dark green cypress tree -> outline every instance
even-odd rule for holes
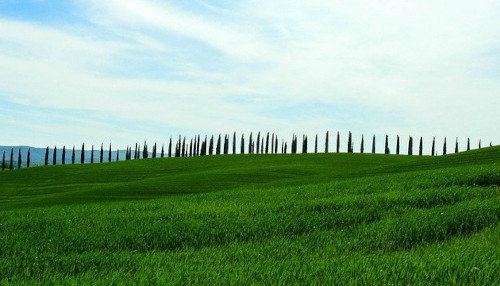
[[[226,134],[224,138],[224,155],[227,155],[229,150],[229,136]]]
[[[383,153],[387,154],[390,154],[389,144],[388,139],[388,135],[386,135],[385,142],[385,152]]]
[[[479,140],[479,143],[478,148],[481,149],[481,140]]]
[[[303,140],[303,148],[302,153],[305,154],[307,153],[308,147],[308,140],[307,136],[304,135]]]
[[[260,139],[261,141],[260,136],[260,131],[259,131],[257,136],[256,145],[256,153],[259,154],[260,152]]]
[[[265,154],[268,154],[269,148],[269,133],[268,131],[266,138]]]
[[[194,150],[193,145],[193,139],[191,139],[190,142],[189,155],[190,157],[193,156],[193,148]],[[195,139],[196,141],[196,136]]]
[[[183,157],[185,156],[186,146],[185,147],[186,143],[185,144],[186,137],[184,137],[182,143],[182,148],[181,153],[182,151],[182,157]]]
[[[74,144],[72,151],[72,155],[71,160],[72,164],[75,164],[76,157],[75,150],[75,146]]]
[[[284,152],[282,153],[287,154],[287,142],[285,142],[284,148]]]
[[[456,139],[455,149],[455,153],[458,153],[459,151],[458,140],[458,136]]]
[[[22,159],[21,148],[19,148],[18,155],[18,169],[21,169],[22,163]]]
[[[6,153],[4,150],[2,160],[2,171],[4,171],[6,167],[6,163],[5,161],[6,157]]]
[[[216,147],[216,155],[220,155],[221,153],[221,134],[219,134],[219,135]]]
[[[200,154],[200,146],[201,138],[199,134],[198,137],[196,144],[196,156],[199,156]]]
[[[161,158],[164,158],[165,153],[164,150],[164,144],[162,144],[161,155],[160,154]]]
[[[44,165],[46,166],[48,165],[49,155],[49,147],[47,147],[46,150],[45,154],[45,158]]]
[[[84,164],[85,158],[85,149],[84,142],[82,145],[80,157],[82,158],[80,158],[81,160],[81,164]]]
[[[251,131],[249,138],[249,147],[248,154],[252,154],[253,152],[252,148],[253,149],[252,143],[253,145],[253,138],[252,140],[253,134]]]
[[[329,133],[327,130],[326,134],[325,143],[325,153],[328,153],[329,151]]]
[[[64,165],[65,165],[66,157],[66,149],[64,144],[62,151],[62,153],[61,164]]]
[[[101,144],[100,153],[100,158],[99,162],[102,163],[103,163],[104,155],[103,144]]]
[[[53,153],[53,165],[56,165],[57,153],[57,148],[55,145]]]
[[[92,145],[91,152],[91,164],[95,163],[94,162],[94,145]]]
[[[467,141],[467,151],[470,151],[470,138],[468,138]]]
[[[373,135],[372,144],[372,154],[375,154],[376,150],[376,139],[375,135]]]
[[[138,159],[138,150],[139,146],[138,148],[138,143],[136,143],[134,153],[134,160]]]
[[[148,159],[149,157],[148,146],[146,142],[147,141],[145,141],[143,149],[143,159]],[[185,144],[185,138],[184,136],[184,140],[183,144]]]
[[[213,135],[212,134],[209,144],[209,155],[213,155],[214,141]]]
[[[284,139],[282,139],[282,144],[281,153],[284,154],[284,146],[285,142],[284,144]]]
[[[278,146],[278,139],[276,135],[275,137],[275,146],[274,144],[275,148],[275,152],[273,153],[277,154]]]
[[[31,158],[31,150],[29,147],[27,155],[27,168],[31,167],[30,166]]]
[[[494,146],[492,145],[492,141],[490,141],[489,147],[490,147]]]
[[[264,154],[264,137],[262,137],[261,140],[260,153],[263,154]]]
[[[352,153],[353,152],[352,149],[352,134],[349,130],[348,136],[347,151],[348,153]]]
[[[112,149],[111,142],[109,146],[108,157],[108,162],[109,164],[112,160]]]
[[[168,157],[171,158],[172,156],[172,137],[170,137],[168,148]]]
[[[318,135],[316,134],[315,138],[315,142],[314,153],[317,153],[318,149]]]
[[[364,153],[364,135],[362,135],[360,147],[360,153]]]
[[[409,139],[408,150],[408,155],[413,155],[413,139],[410,135]]]
[[[446,155],[447,154],[446,139],[447,138],[444,138],[443,151],[443,155]]]
[[[119,162],[119,159],[120,151],[117,147],[116,156],[116,162]]]
[[[237,141],[236,136],[236,132],[234,132],[233,135],[233,143],[232,154],[236,154],[236,139]]]
[[[272,155],[274,152],[274,140],[275,142],[274,137],[275,136],[273,132],[271,138],[271,151],[270,151]]]
[[[10,156],[9,169],[12,170],[14,168],[13,165],[14,150],[12,147]]]
[[[419,150],[419,156],[422,156],[423,154],[423,139],[424,138],[420,137]]]
[[[432,156],[435,156],[435,137],[433,137],[433,139],[431,153]]]
[[[396,154],[399,155],[400,153],[400,138],[398,134],[397,138],[396,149]]]
[[[340,134],[338,131],[337,135],[336,150],[337,153],[341,152],[340,151]]]
[[[240,146],[240,154],[244,154],[245,152],[245,148],[244,143],[245,145],[244,140],[244,134],[242,134]]]

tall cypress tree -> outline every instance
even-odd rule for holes
[[[85,160],[85,145],[83,142],[82,145],[80,156],[80,163],[83,164],[84,164]]]
[[[191,138],[190,142],[189,155],[190,157],[193,156],[194,152],[193,154],[193,139]],[[196,136],[195,139],[196,141]]]
[[[4,171],[6,167],[6,163],[5,161],[6,157],[6,153],[4,150],[2,160],[2,171]]]
[[[22,161],[21,147],[20,149],[19,147],[18,156],[18,169],[21,169]]]
[[[56,165],[57,161],[56,163],[57,155],[57,148],[55,145],[53,153],[53,165]]]
[[[308,147],[308,140],[307,136],[304,135],[303,140],[303,148],[302,153],[305,154],[307,153]]]
[[[200,146],[201,138],[199,134],[198,136],[196,146],[196,156],[199,156],[200,154]]]
[[[340,151],[340,134],[341,133],[337,132],[337,137],[336,148],[336,152],[339,153]]]
[[[424,138],[420,137],[419,150],[419,156],[422,156],[423,154],[423,139]]]
[[[134,160],[138,159],[138,143],[135,144],[134,156]]]
[[[64,144],[62,151],[62,153],[61,164],[64,165],[65,165],[66,157],[66,149]]]
[[[168,148],[168,157],[171,158],[172,156],[172,137],[170,137]]]
[[[353,152],[352,149],[352,133],[349,131],[348,135],[347,150],[348,153],[352,153]]]
[[[269,133],[268,131],[266,138],[265,154],[268,154],[269,148]]]
[[[212,134],[209,144],[209,155],[213,155],[213,149],[214,139]]]
[[[29,147],[27,155],[27,168],[31,167],[30,166],[31,158],[31,150]]]
[[[372,144],[372,153],[375,154],[376,150],[376,139],[375,135],[373,135]]]
[[[262,137],[261,140],[260,153],[263,154],[264,154],[264,137]]]
[[[232,154],[236,154],[236,139],[237,141],[236,136],[236,132],[234,132],[233,135],[233,141]]]
[[[284,139],[282,139],[282,144],[281,153],[284,154],[284,146],[285,142],[284,144]]]
[[[388,139],[388,135],[386,135],[385,142],[385,152],[383,153],[387,154],[390,154],[389,144]]]
[[[364,153],[364,135],[362,135],[360,147],[360,153]]]
[[[108,157],[108,162],[109,164],[112,160],[112,149],[111,142],[109,146]]]
[[[164,158],[165,153],[164,150],[164,144],[162,144],[161,155],[160,154],[161,158]]]
[[[149,157],[148,145],[147,145],[146,141],[145,141],[143,149],[143,157],[144,159],[148,159]],[[184,140],[183,144],[185,144],[185,138],[184,136]]]
[[[100,158],[99,162],[102,163],[103,163],[104,155],[103,144],[101,144],[100,153]]]
[[[48,165],[49,155],[49,149],[48,145],[46,149],[45,156],[44,165],[46,166]]]
[[[91,164],[95,163],[94,162],[94,145],[92,145],[91,152]]]
[[[274,152],[276,155],[278,148],[278,139],[276,135],[275,137],[275,146],[274,144],[275,148],[275,152]]]
[[[182,157],[186,156],[185,155],[186,147],[186,142],[185,144],[186,137],[184,136],[182,143]]]
[[[410,135],[409,139],[408,150],[408,155],[413,155],[413,139]]]
[[[481,140],[479,140],[479,143],[478,148],[481,149]]]
[[[120,151],[117,147],[116,156],[116,162],[119,162],[119,157]]]
[[[224,154],[227,155],[229,150],[229,135],[226,134],[224,140]]]
[[[244,148],[245,149],[244,143],[245,145],[244,140],[244,134],[242,134],[240,146],[240,154],[244,154],[245,152]]]
[[[271,142],[271,154],[275,153],[274,152],[274,135],[275,137],[274,133],[272,133]]]
[[[458,153],[459,152],[458,141],[458,136],[456,139],[455,149],[455,153]]]
[[[72,149],[72,153],[71,162],[73,164],[75,164],[76,157],[75,150],[75,144]]]
[[[285,142],[284,148],[284,152],[282,153],[287,154],[287,142]]]
[[[253,145],[252,147],[253,141],[252,136],[253,138],[253,134],[251,131],[249,138],[249,148],[248,153],[251,154],[253,153]]]
[[[433,137],[432,147],[431,152],[432,154],[430,155],[435,156],[435,137]]]
[[[328,153],[329,151],[329,133],[327,130],[325,140],[325,153]]]
[[[444,138],[443,151],[443,155],[446,155],[447,153],[446,141],[446,137]]]
[[[256,145],[256,153],[259,154],[260,152],[259,153],[260,149],[260,131],[259,131],[257,136]]]
[[[399,155],[400,153],[400,138],[398,134],[397,138],[396,149],[396,154]]]
[[[9,169],[12,170],[14,167],[13,166],[14,150],[12,147],[10,155]]]
[[[470,138],[468,138],[467,141],[467,151],[470,151]]]
[[[219,134],[219,135],[216,147],[216,155],[220,155],[221,153],[221,134]]]
[[[318,149],[318,135],[316,134],[315,138],[315,142],[314,153],[317,153]]]

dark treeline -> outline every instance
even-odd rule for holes
[[[236,131],[232,134],[222,134],[202,137],[197,135],[190,138],[180,135],[175,143],[170,136],[167,149],[163,143],[159,152],[157,141],[150,147],[146,141],[142,146],[136,142],[134,146],[128,146],[123,150],[112,151],[112,143],[106,151],[103,143],[97,151],[92,144],[90,152],[85,150],[85,143],[82,144],[81,150],[76,150],[74,144],[71,150],[64,146],[58,150],[57,145],[52,148],[46,147],[43,162],[44,166],[62,164],[84,164],[105,163],[153,158],[192,157],[211,155],[223,155],[238,154],[295,154],[300,153],[305,154],[309,152],[308,136],[303,133],[300,149],[297,135],[293,134],[290,143],[290,150],[288,150],[288,141],[284,138],[278,138],[277,134],[269,132],[264,133],[258,132],[256,137],[251,131],[247,141],[244,133],[239,140],[238,135]],[[8,152],[3,150],[1,170],[32,166],[32,155],[31,148],[23,150],[11,148],[9,160],[7,160]],[[347,145],[345,149],[347,153],[354,153],[355,144],[352,133],[348,131],[346,141]],[[342,135],[337,131],[335,146],[335,152],[340,153]],[[391,154],[390,145],[390,138],[386,134],[383,154]],[[395,137],[395,155],[401,155],[400,135]],[[324,153],[329,153],[330,141],[328,130],[325,135],[324,148]],[[408,140],[408,148],[407,155],[414,155],[413,139],[411,135]],[[423,137],[420,137],[418,148],[418,156],[424,156],[424,144]],[[430,156],[437,156],[436,145],[436,138],[433,138],[430,150]],[[315,133],[313,152],[319,153],[319,136]],[[365,153],[365,142],[364,135],[361,135],[359,153]],[[443,138],[442,155],[448,154],[447,138]],[[372,136],[371,153],[376,153],[376,135]],[[465,151],[471,150],[471,140],[467,138]],[[459,152],[459,138],[456,138],[454,152]],[[17,163],[13,158],[17,152]],[[481,149],[481,139],[477,146]],[[76,161],[79,153],[80,160]],[[67,153],[71,152],[71,157]]]

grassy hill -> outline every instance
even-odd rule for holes
[[[0,284],[44,282],[48,284],[172,283],[201,284],[223,283],[304,284],[347,284],[408,284],[451,283],[492,285],[500,283],[500,147],[494,147],[445,156],[431,157],[361,154],[240,155],[140,160],[105,164],[42,167],[0,172]]]

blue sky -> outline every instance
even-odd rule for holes
[[[358,141],[361,136],[423,136],[427,145],[435,135],[438,139],[459,137],[465,146],[465,137],[500,144],[500,104],[500,3],[496,1],[425,1],[362,1],[296,0],[189,1],[119,0],[26,1],[0,0],[0,120],[1,145],[31,145],[35,146],[112,143],[124,147],[144,140],[163,142],[180,133],[187,135],[259,131],[272,131],[289,139],[293,133],[306,134],[313,138],[316,133],[352,131]]]

